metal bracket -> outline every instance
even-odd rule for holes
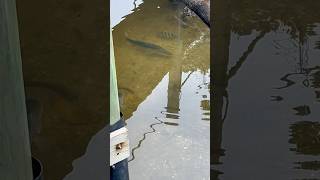
[[[128,134],[128,129],[125,127],[123,127],[119,129],[110,133],[110,166],[111,166],[129,157],[130,155],[129,143]]]

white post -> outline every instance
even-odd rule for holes
[[[30,151],[29,136],[24,91],[22,72],[18,27],[15,0],[0,0],[0,180],[32,180],[31,152]]]

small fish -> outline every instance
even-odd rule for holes
[[[282,101],[283,99],[283,97],[279,96],[271,96],[272,100],[271,98],[271,101]]]
[[[166,116],[166,118],[173,119],[179,119],[179,115],[175,114],[173,114],[167,113]]]
[[[180,125],[178,123],[168,122],[164,122],[164,124],[169,125],[176,126]]]
[[[158,35],[157,36],[162,39],[165,40],[175,40],[179,37],[174,33],[170,32],[160,32],[156,34]]]
[[[138,40],[134,40],[129,38],[126,32],[125,34],[127,41],[134,45],[142,48],[149,51],[151,53],[161,56],[169,57],[172,56],[172,53],[165,49],[155,44]]]
[[[292,108],[296,111],[296,115],[303,116],[309,115],[311,113],[310,108],[309,106],[305,105],[296,107]]]

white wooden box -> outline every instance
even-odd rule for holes
[[[129,143],[128,134],[128,129],[125,127],[123,127],[119,129],[110,133],[110,166],[111,166],[129,157],[130,155]]]

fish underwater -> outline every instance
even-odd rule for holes
[[[279,96],[271,96],[271,101],[278,101],[278,102],[283,100],[283,97]]]
[[[179,124],[178,123],[168,122],[164,122],[164,124],[174,126],[178,126]]]
[[[169,57],[173,55],[172,53],[167,50],[163,48],[158,45],[151,43],[138,40],[135,40],[128,37],[127,33],[125,33],[125,38],[126,36],[127,41],[136,46],[142,48],[148,52],[149,53],[164,57]]]
[[[176,40],[178,39],[178,35],[177,34],[172,32],[168,32],[164,31],[165,32],[159,32],[157,33],[157,37],[158,37],[163,40]]]

